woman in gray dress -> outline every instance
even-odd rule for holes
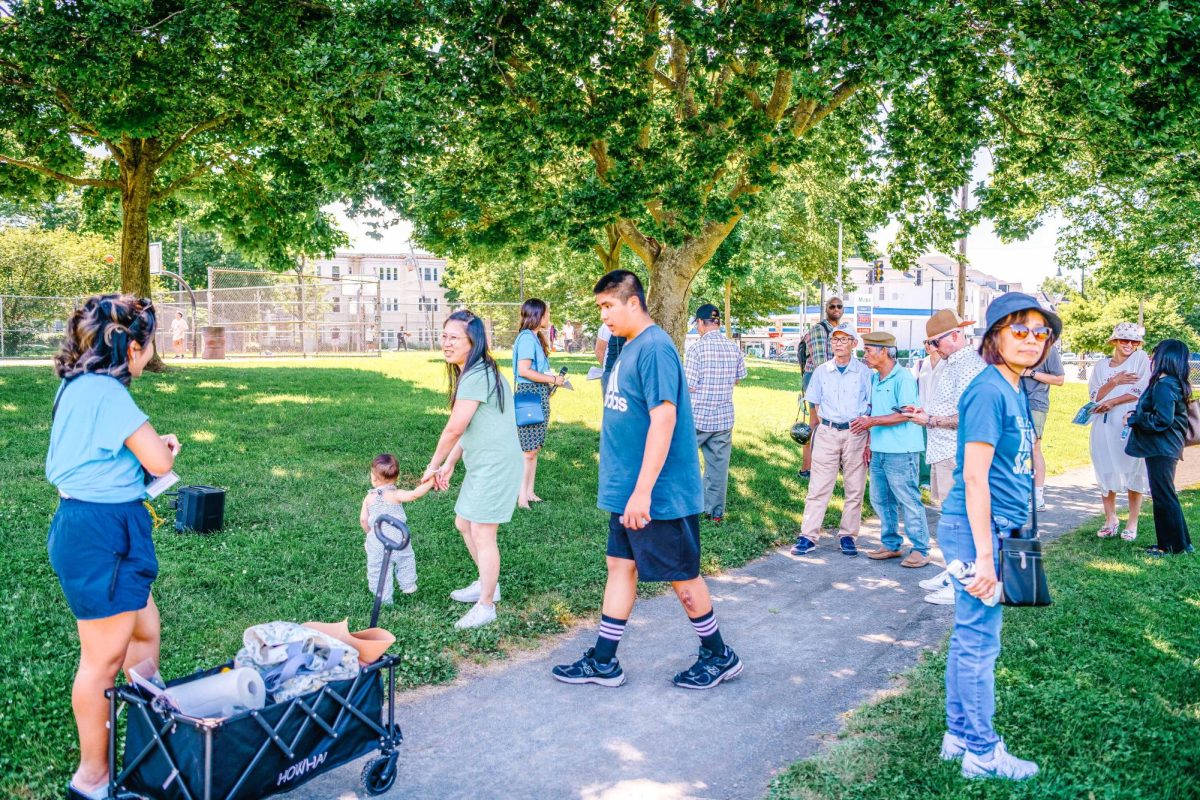
[[[500,558],[497,543],[498,525],[510,521],[515,508],[523,476],[523,461],[513,409],[513,394],[489,352],[483,321],[467,310],[452,313],[443,327],[442,347],[449,375],[451,413],[424,476],[433,477],[437,489],[446,490],[460,456],[466,471],[455,508],[456,525],[477,568],[478,578],[473,583],[450,594],[453,599],[474,605],[454,626],[461,629],[483,626],[496,619],[495,602],[500,599],[499,576]]]

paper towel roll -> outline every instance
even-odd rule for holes
[[[235,706],[251,709],[262,709],[266,700],[266,689],[261,675],[253,668],[239,668],[170,687],[164,692],[184,715],[205,718],[231,716],[235,711]]]

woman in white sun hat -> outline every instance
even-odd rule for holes
[[[1120,322],[1115,327],[1108,343],[1113,347],[1113,357],[1096,363],[1089,381],[1089,397],[1096,404],[1091,419],[1090,452],[1096,480],[1100,490],[1106,519],[1098,534],[1101,538],[1116,536],[1120,526],[1116,508],[1116,493],[1126,492],[1128,496],[1129,516],[1122,538],[1130,541],[1136,539],[1139,514],[1143,496],[1149,489],[1144,459],[1126,455],[1125,446],[1129,431],[1124,420],[1147,387],[1151,371],[1150,360],[1142,348],[1145,328],[1130,322]]]

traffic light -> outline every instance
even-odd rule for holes
[[[915,270],[915,286],[922,286],[922,275],[923,271],[920,267]]]
[[[868,267],[866,278],[868,285],[875,285],[875,270],[873,265]]]
[[[873,272],[874,283],[882,283],[884,279],[883,276],[883,260],[878,260],[874,262],[872,273]]]

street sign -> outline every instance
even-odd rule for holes
[[[863,334],[871,332],[873,328],[873,299],[870,292],[864,292],[856,295],[855,300],[855,315],[856,333]]]

